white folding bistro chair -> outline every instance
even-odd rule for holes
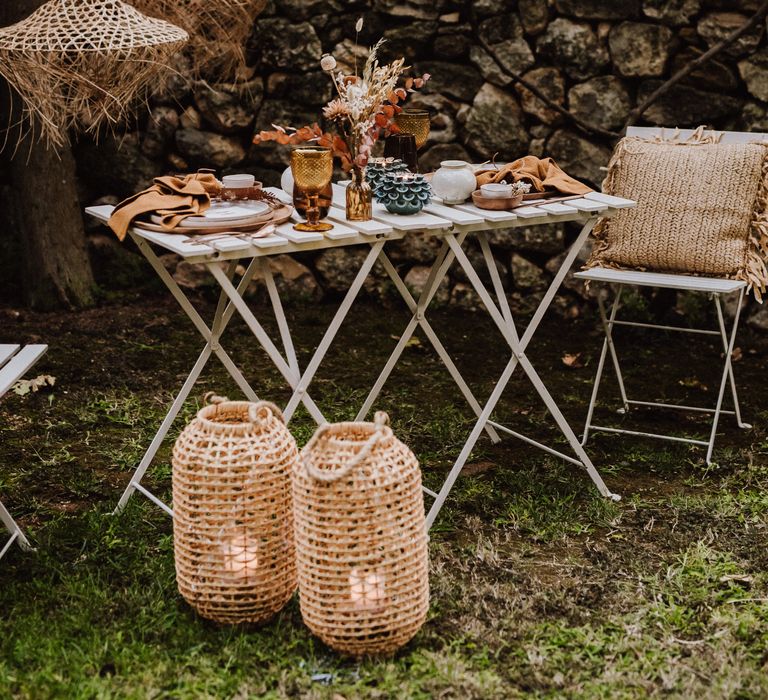
[[[588,409],[582,441],[585,446],[591,431],[595,431],[654,438],[703,446],[707,448],[706,461],[711,464],[718,423],[721,415],[734,415],[739,428],[748,429],[752,426],[742,420],[737,390],[732,367],[732,357],[742,304],[746,290],[746,282],[727,279],[699,277],[688,275],[594,268],[574,274],[576,278],[615,287],[613,302],[607,311],[602,295],[598,294],[598,306],[603,329],[605,335]],[[724,362],[717,400],[713,408],[629,399],[613,338],[614,326],[631,326],[702,335],[720,335],[724,352]],[[670,409],[711,414],[712,418],[709,439],[705,440],[612,427],[593,423],[594,410],[608,354],[610,354],[622,404],[621,413],[627,413],[632,406]],[[618,318],[623,286],[643,286],[706,293],[714,302],[718,324],[718,329],[688,328],[622,320]],[[723,132],[720,143],[738,143],[768,140],[768,135],[743,132]],[[724,317],[722,296],[738,294],[738,301],[729,334]],[[629,127],[626,135],[652,138],[664,135],[664,129],[647,127]],[[722,409],[727,385],[730,385],[733,410]],[[685,139],[692,134],[693,130],[679,130],[680,139]]]
[[[0,398],[2,398],[18,379],[22,377],[39,359],[47,350],[47,345],[28,345],[23,347],[12,344],[0,344]],[[10,537],[0,551],[0,559],[9,549],[16,541],[23,550],[32,550],[31,545],[22,531],[0,500],[0,519],[10,533]]]

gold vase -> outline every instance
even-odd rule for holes
[[[351,172],[351,182],[347,185],[346,192],[346,219],[349,221],[368,221],[372,219],[372,191],[364,176],[364,168],[354,165]]]

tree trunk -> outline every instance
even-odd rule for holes
[[[0,158],[10,177],[8,202],[9,211],[0,211],[0,223],[7,234],[21,238],[24,261],[21,266],[22,284],[26,301],[31,307],[46,309],[84,306],[93,303],[94,281],[88,256],[82,214],[76,188],[75,160],[69,147],[57,152],[38,142],[32,142],[28,136],[13,153],[17,133],[11,128],[8,145]],[[43,4],[43,0],[1,0],[0,5],[0,26],[6,26],[22,19]],[[6,103],[2,113],[9,116],[12,124],[18,121],[19,99],[14,95],[14,110]]]

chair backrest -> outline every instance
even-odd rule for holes
[[[768,141],[768,134],[756,132],[743,132],[707,130],[705,133],[713,132],[722,134],[720,143],[750,143]],[[642,138],[670,137],[677,131],[673,128],[663,127],[643,127],[629,126],[626,132],[626,136],[634,136]],[[680,139],[685,139],[689,137],[694,133],[694,129],[681,129],[678,131]]]

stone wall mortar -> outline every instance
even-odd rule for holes
[[[435,112],[432,134],[420,158],[423,168],[432,168],[448,157],[480,162],[494,156],[502,163],[528,153],[552,156],[571,173],[598,186],[613,143],[578,131],[573,124],[502,73],[473,37],[479,35],[492,45],[506,67],[522,74],[553,100],[600,129],[619,130],[633,107],[670,75],[743,23],[759,4],[754,0],[480,0],[469,2],[415,0],[273,0],[255,23],[248,49],[251,77],[240,86],[212,81],[190,85],[179,79],[151,101],[151,112],[131,132],[93,144],[82,142],[77,147],[83,201],[126,196],[144,186],[158,173],[214,166],[221,172],[252,172],[267,185],[275,185],[288,160],[288,148],[250,145],[253,133],[274,123],[300,125],[316,120],[332,86],[319,68],[320,55],[328,51],[344,62],[354,61],[354,24],[360,15],[366,20],[358,41],[365,47],[384,35],[383,59],[404,55],[415,72],[430,72],[433,77],[425,91],[411,98],[412,106],[427,106]],[[764,22],[712,62],[683,81],[649,110],[641,123],[685,127],[702,123],[721,129],[768,131],[768,45]],[[499,268],[511,297],[535,295],[575,231],[557,226],[547,236],[534,229],[494,232],[492,241]],[[297,279],[297,294],[315,299],[339,293],[345,269],[355,264],[356,251],[334,251],[301,257],[287,268],[286,289]],[[433,246],[414,236],[392,252],[402,272],[417,287]],[[441,299],[471,306],[478,303],[456,271]],[[386,301],[393,290],[377,276],[365,291]],[[583,299],[581,288],[570,284],[566,292],[575,303]]]

